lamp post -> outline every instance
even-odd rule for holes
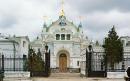
[[[88,65],[89,67],[88,62],[88,50],[86,48],[86,70],[85,68],[86,72],[85,70],[86,76],[87,78],[88,75]]]
[[[45,72],[48,73],[48,63],[47,65],[48,61],[48,47],[46,43],[45,48]]]
[[[92,45],[89,45],[88,48],[89,52],[88,53],[88,73],[91,72],[91,57],[93,49],[92,51]]]
[[[45,49],[46,53],[45,51],[46,54],[48,50],[48,45],[46,44]]]
[[[46,76],[48,77],[50,73],[50,49],[48,52],[48,45],[46,43],[45,50],[45,68]]]

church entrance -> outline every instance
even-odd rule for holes
[[[59,59],[59,71],[62,72],[67,72],[67,58],[66,54],[60,54]]]

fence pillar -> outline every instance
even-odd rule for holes
[[[89,52],[88,59],[89,59],[88,62],[89,65],[88,72],[91,72],[91,64],[92,66],[91,62],[91,58],[92,52]]]
[[[122,62],[122,70],[125,70],[125,64],[124,62],[125,60],[123,55]]]
[[[13,57],[13,69],[15,72],[15,57]]]
[[[2,55],[2,71],[4,71],[4,55]]]
[[[32,78],[33,74],[33,70],[32,63],[33,59],[32,61],[32,56],[31,54],[30,59],[29,57],[31,64],[30,62],[31,66],[30,68],[29,66],[30,72],[31,70],[30,75]]]
[[[105,77],[107,77],[107,65],[108,67],[107,60],[107,55],[106,52],[104,56],[105,62]]]
[[[45,54],[45,71],[48,77],[50,73],[50,49],[48,53],[47,51]]]
[[[27,56],[25,55],[23,55],[23,66],[22,70],[25,71],[27,70],[27,66],[26,62],[27,60]]]
[[[85,70],[86,74],[85,74],[87,78],[88,76],[88,67],[89,69],[88,60],[88,50],[86,48],[86,70],[85,68],[86,72]]]

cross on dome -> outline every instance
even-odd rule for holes
[[[60,16],[64,16],[65,15],[64,10],[64,0],[62,0],[61,3],[61,9]]]

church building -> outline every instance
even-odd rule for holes
[[[81,22],[77,27],[73,22],[70,22],[65,15],[63,10],[62,10],[58,20],[57,20],[50,25],[48,27],[45,22],[40,36],[38,36],[35,40],[31,42],[31,46],[36,52],[40,49],[43,55],[45,49],[45,45],[48,45],[50,50],[50,63],[51,71],[54,72],[79,72],[81,57],[81,52],[89,43],[88,39],[84,36]]]

